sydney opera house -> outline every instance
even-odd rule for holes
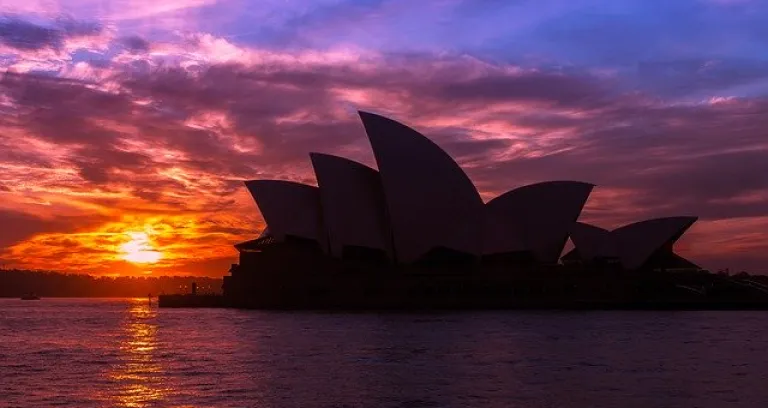
[[[380,115],[359,112],[379,169],[375,169],[346,158],[311,152],[310,157],[318,186],[279,180],[252,180],[245,183],[267,225],[259,238],[235,245],[241,257],[225,279],[224,294],[241,306],[288,304],[330,306],[350,305],[377,307],[426,303],[448,306],[462,304],[501,305],[511,301],[527,301],[644,296],[643,288],[654,275],[696,273],[700,268],[673,252],[673,245],[697,219],[685,216],[652,219],[609,230],[579,222],[580,214],[595,185],[580,181],[550,181],[518,187],[486,202],[460,166],[443,149],[416,130]],[[575,248],[562,256],[569,237]]]

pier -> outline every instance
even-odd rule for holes
[[[158,306],[164,308],[213,308],[226,307],[227,305],[224,299],[224,296],[216,294],[206,294],[202,295],[192,294],[174,294],[170,295],[158,295]]]

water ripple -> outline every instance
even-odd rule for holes
[[[373,314],[273,313],[220,310],[158,310],[142,300],[81,300],[45,299],[39,302],[0,300],[0,406],[17,407],[275,407],[526,407],[654,407],[658,406],[735,407],[763,407],[768,395],[763,379],[768,367],[768,329],[762,312],[637,312],[539,313]]]

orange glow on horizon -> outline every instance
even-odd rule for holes
[[[55,270],[68,273],[81,273],[105,276],[136,276],[195,275],[222,276],[237,258],[237,253],[232,245],[250,238],[263,227],[259,222],[248,217],[247,210],[251,204],[243,201],[242,209],[233,213],[200,213],[145,215],[116,215],[114,221],[85,225],[80,229],[69,232],[50,232],[35,235],[9,248],[7,257],[25,261],[11,264],[11,268],[51,270],[51,265],[56,265]]]

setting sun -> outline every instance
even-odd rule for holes
[[[148,234],[144,232],[132,232],[127,234],[130,236],[131,240],[120,246],[120,248],[123,253],[122,258],[127,261],[134,263],[156,263],[162,258],[162,254],[154,249],[150,242]]]

